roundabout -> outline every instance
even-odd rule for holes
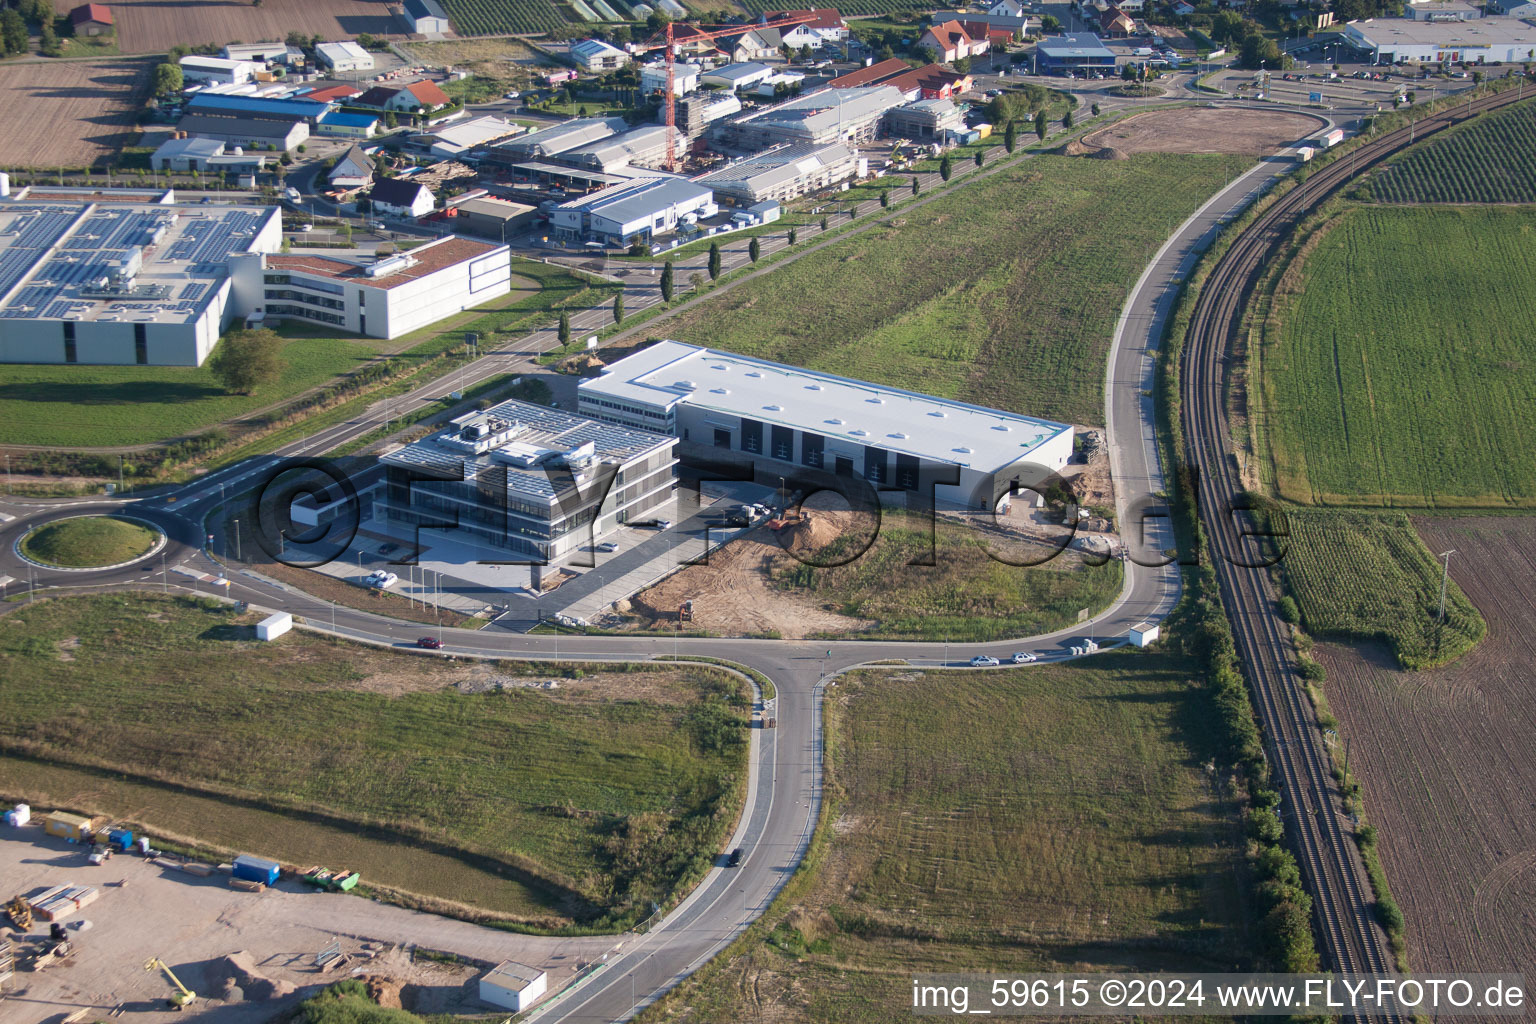
[[[78,514],[59,518],[34,526],[15,540],[15,550],[18,556],[35,567],[60,571],[93,572],[125,567],[160,551],[167,543],[166,533],[158,526],[140,518],[115,514]]]

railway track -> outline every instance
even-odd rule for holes
[[[1325,956],[1339,973],[1392,973],[1395,968],[1384,932],[1378,927],[1366,872],[1342,816],[1340,797],[1264,571],[1252,569],[1257,552],[1238,530],[1237,499],[1243,490],[1228,430],[1225,403],[1229,351],[1258,278],[1303,217],[1355,177],[1405,147],[1488,110],[1519,101],[1518,90],[1479,97],[1386,134],[1322,168],[1277,201],[1238,236],[1201,288],[1182,358],[1182,422],[1189,464],[1198,471],[1198,506],[1238,651],[1248,672],[1267,747],[1280,786],[1283,814],[1296,844],[1301,866],[1312,893]]]

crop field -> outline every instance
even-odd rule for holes
[[[510,919],[548,923],[595,922],[662,899],[706,867],[735,818],[745,766],[743,699],[736,683],[706,668],[568,673],[556,691],[518,687],[517,678],[531,670],[558,676],[549,666],[467,665],[349,645],[297,633],[269,645],[255,641],[250,626],[259,614],[157,595],[63,598],[12,611],[0,621],[0,755],[63,766],[76,773],[56,785],[80,788],[80,770],[121,774],[129,782],[228,804],[216,830],[221,843],[291,862],[315,855],[317,825],[374,839],[371,852],[349,852],[349,863],[376,882],[468,904]],[[393,857],[403,842],[520,884],[485,886],[496,902],[486,903],[459,873],[446,893],[419,860],[396,870]],[[142,823],[208,840],[194,817],[160,821],[161,798]],[[134,803],[94,808],[113,814],[140,813]],[[280,818],[301,822],[291,846]],[[0,791],[18,789],[0,762]]]
[[[561,268],[522,262],[515,265],[514,291],[499,308],[483,307],[391,341],[355,336],[328,338],[307,327],[281,327],[279,332],[292,338],[280,353],[288,365],[279,379],[248,396],[227,393],[206,367],[168,367],[0,364],[0,443],[64,448],[135,445],[191,434],[249,414],[332,380],[383,354],[399,352],[402,359],[436,353],[446,344],[459,344],[465,329],[480,332],[482,347],[489,348],[499,335],[514,335],[548,319],[561,306],[594,301],[593,287]],[[90,407],[89,416],[61,416],[64,406]],[[617,287],[605,284],[598,291]]]
[[[388,0],[265,0],[259,5],[232,0],[210,3],[166,3],[161,0],[121,0],[112,4],[120,49],[125,53],[164,53],[171,45],[221,45],[233,41],[256,42],[283,39],[294,30],[328,39],[355,38],[360,32],[399,39],[406,35],[406,26],[391,14]],[[70,4],[55,0],[60,13],[68,12]]]
[[[1536,293],[1528,286],[1536,273],[1536,252],[1530,242],[1536,211],[1495,208],[1364,208],[1343,212],[1300,266],[1288,293],[1277,296],[1263,348],[1265,432],[1275,489],[1282,498],[1303,503],[1452,509],[1459,507],[1528,508],[1536,505],[1536,460],[1530,457],[1528,438],[1536,422]]]
[[[50,62],[0,65],[0,94],[6,98],[6,115],[0,119],[0,168],[48,169],[89,167],[114,161],[124,148],[137,141],[136,114],[148,91],[152,62],[142,60],[115,60],[100,62]]]
[[[1451,667],[1411,674],[1396,670],[1389,653],[1376,645],[1318,645],[1315,651],[1327,670],[1326,692],[1343,734],[1351,739],[1350,770],[1361,781],[1367,817],[1380,829],[1378,850],[1406,921],[1408,952],[1416,974],[1478,969],[1477,965],[1528,965],[1536,961],[1536,820],[1529,807],[1536,784],[1536,689],[1531,686],[1531,665],[1536,662],[1536,518],[1507,516],[1415,520],[1430,551],[1456,550],[1449,572],[1488,619],[1488,639]]]
[[[1040,155],[909,212],[897,212],[892,227],[875,229],[823,249],[674,317],[666,331],[673,338],[1081,425],[1103,419],[1103,371],[1108,345],[1125,297],[1149,256],[1183,219],[1248,160],[1230,156],[1143,154],[1121,162]],[[1112,227],[1101,224],[1106,209],[1116,210]]]
[[[445,0],[444,5],[456,32],[463,35],[534,34],[562,28],[581,19],[571,7],[546,0]]]
[[[864,672],[842,677],[827,699],[830,819],[825,849],[769,935],[683,991],[650,1020],[870,1024],[909,1017],[913,971],[1231,970],[1250,965],[1250,910],[1242,879],[1244,845],[1236,805],[1201,741],[1218,732],[1211,703],[1189,664],[1166,654],[1104,656],[1075,664],[981,673]]]
[[[1280,565],[1287,585],[1299,605],[1305,630],[1316,636],[1386,642],[1403,668],[1422,669],[1450,663],[1464,654],[1483,638],[1487,626],[1478,612],[1454,583],[1447,587],[1446,622],[1438,621],[1438,601],[1442,573],[1440,563],[1414,532],[1406,514],[1399,512],[1292,509],[1287,514],[1290,542]]]
[[[1391,161],[1370,176],[1369,193],[1377,200],[1396,203],[1524,203],[1536,201],[1536,99],[1485,115],[1449,131]]]

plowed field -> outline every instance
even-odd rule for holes
[[[111,160],[138,136],[133,113],[147,90],[151,63],[142,59],[102,62],[24,63],[0,67],[0,95],[5,98],[5,113],[0,118],[0,166],[43,169],[75,169],[94,165],[99,160]]]

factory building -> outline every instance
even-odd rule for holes
[[[186,137],[169,139],[158,147],[151,156],[152,169],[159,171],[169,170],[181,172],[196,171],[214,173],[234,172],[245,173],[264,170],[268,157],[257,153],[245,153],[238,147],[229,147],[224,143],[211,139]]]
[[[320,323],[370,337],[395,338],[507,293],[510,289],[510,256],[505,245],[449,235],[406,252],[381,258],[345,250],[279,254],[268,251],[234,256],[230,261],[236,311],[250,322],[295,318]]]
[[[204,361],[234,313],[228,261],[239,254],[277,251],[281,244],[281,213],[275,206],[256,209],[175,205],[166,192],[136,194],[120,190],[111,204],[24,199],[0,200],[0,362],[198,366]]]
[[[525,132],[524,126],[498,117],[488,115],[455,122],[419,136],[413,137],[412,143],[426,148],[431,155],[441,159],[456,159],[465,154]]]
[[[309,125],[303,121],[251,116],[206,115],[190,113],[181,118],[177,125],[179,131],[190,136],[213,140],[247,149],[267,149],[283,152],[291,151],[310,137]]]
[[[581,69],[590,73],[599,73],[624,67],[629,63],[629,55],[624,51],[601,40],[593,39],[585,39],[572,44],[570,50],[571,57]]]
[[[742,112],[743,108],[741,101],[733,92],[702,91],[678,100],[675,105],[676,127],[690,138],[697,137],[709,124]]]
[[[619,425],[523,402],[509,401],[452,420],[449,427],[380,457],[386,468],[385,517],[407,526],[463,533],[479,543],[507,551],[514,559],[552,564],[602,539],[626,522],[641,521],[670,506],[676,482],[676,438],[665,433]]]
[[[246,116],[306,122],[313,125],[316,120],[331,110],[331,104],[303,97],[278,98],[274,97],[237,95],[206,92],[195,95],[187,104],[188,113],[221,116]]]
[[[888,127],[891,134],[914,140],[943,140],[948,132],[964,130],[964,120],[960,109],[950,99],[926,99],[893,109],[888,116]]]
[[[448,211],[454,219],[455,232],[503,241],[533,228],[538,218],[538,208],[488,195],[481,195],[449,202]]]
[[[495,146],[498,162],[509,164],[530,161],[545,160],[569,150],[608,138],[627,129],[629,124],[621,117],[578,119],[527,133],[512,141]]]
[[[1388,64],[1400,61],[1490,63],[1517,63],[1530,60],[1536,52],[1536,24],[1520,18],[1501,16],[1489,16],[1473,20],[1422,21],[1405,18],[1380,18],[1346,23],[1343,35],[1344,42],[1375,63]]]
[[[860,162],[853,150],[841,143],[779,146],[696,179],[698,184],[713,189],[717,196],[740,205],[749,205],[768,200],[786,201],[797,196],[827,188],[858,175]]]
[[[195,55],[182,57],[179,63],[185,83],[224,84],[242,84],[253,80],[257,67],[253,62]]]
[[[708,217],[718,212],[711,188],[679,178],[666,177],[616,185],[554,207],[550,214],[555,236],[569,240],[595,239],[613,245],[625,246],[676,230],[679,224],[691,218]]]
[[[1065,466],[1073,450],[1073,428],[1067,425],[672,341],[662,341],[606,367],[601,375],[578,384],[578,412],[611,422],[667,431],[679,438],[684,452],[697,445],[700,455],[737,459],[752,464],[764,475],[813,480],[827,476],[860,478],[881,491],[910,492],[907,500],[934,501],[988,510],[1015,485],[1031,487]]]
[[[403,12],[413,32],[426,35],[447,33],[451,31],[450,19],[442,6],[435,0],[404,0]]]
[[[901,92],[885,85],[869,88],[827,89],[797,98],[748,115],[723,122],[713,131],[724,145],[745,149],[759,149],[782,143],[821,144],[836,142],[863,143],[875,138],[886,112],[904,102]]]
[[[671,134],[675,153],[680,154],[686,153],[687,141],[683,132],[663,125],[651,125],[634,129],[562,151],[553,157],[555,162],[611,174],[615,171],[629,166],[656,167],[665,163],[667,152],[667,137]]]
[[[335,73],[357,72],[373,70],[375,63],[373,55],[353,41],[321,43],[314,48],[319,61]]]
[[[764,62],[732,63],[700,75],[700,84],[720,86],[734,91],[754,87],[771,77],[774,72],[774,68]]]
[[[1088,33],[1074,33],[1050,37],[1041,40],[1036,47],[1038,70],[1040,74],[1069,73],[1079,70],[1113,72],[1117,66],[1114,53],[1104,46],[1098,36]]]

